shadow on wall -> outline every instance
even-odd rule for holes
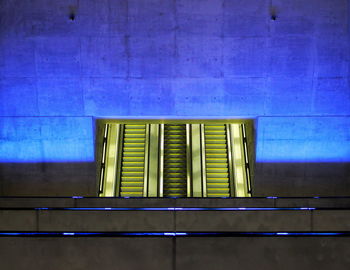
[[[255,177],[253,183],[253,196],[258,197],[275,196],[280,197],[284,196],[287,197],[292,196],[296,197],[313,196],[350,196],[350,162],[328,163],[284,163],[260,162],[256,164]],[[97,196],[96,171],[94,162],[73,162],[49,163],[0,163],[0,196]]]
[[[95,162],[41,162],[39,163],[0,163],[0,195],[3,196],[96,196],[97,192],[96,181],[96,175]]]
[[[272,196],[287,196],[285,197],[294,196],[298,197],[311,196],[350,196],[350,162],[305,162],[301,163],[293,162],[285,162],[281,163],[271,162],[256,162],[255,176],[253,186],[253,195],[257,197]]]

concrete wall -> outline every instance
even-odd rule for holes
[[[306,238],[298,237],[225,237],[215,238],[211,237],[187,238],[125,237],[98,238],[94,237],[79,238],[63,237],[18,237],[14,238],[2,237],[0,241],[0,255],[3,269],[14,269],[19,270],[36,269],[40,270],[49,269],[85,269],[90,270],[102,268],[135,269],[142,267],[146,269],[182,270],[193,269],[235,269],[235,265],[239,265],[239,269],[284,269],[288,270],[297,269],[317,269],[324,270],[328,269],[347,270],[349,263],[349,254],[348,247],[350,243],[350,238],[328,237],[310,237]]]
[[[86,0],[82,1],[70,0],[51,1],[47,0],[2,0],[0,7],[0,195],[95,195],[94,146],[94,117],[116,118],[121,117],[215,117],[234,118],[248,117],[257,119],[257,165],[254,195],[349,195],[350,125],[348,118],[350,111],[349,68],[349,4],[347,0],[260,0]]]
[[[97,269],[101,268],[124,269],[265,269],[348,269],[350,261],[349,238],[350,197],[344,198],[281,198],[190,199],[146,198],[142,199],[94,198],[21,198],[0,198],[0,251],[1,269]]]

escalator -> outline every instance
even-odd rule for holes
[[[124,132],[122,150],[122,158],[121,171],[120,192],[119,196],[124,197],[143,197],[144,181],[145,165],[146,129],[146,125],[126,124],[124,127]]]
[[[207,193],[207,197],[230,197],[230,184],[228,152],[228,144],[226,130],[226,125],[204,125],[205,147],[205,157]]]
[[[187,180],[186,157],[186,125],[174,125],[166,124],[164,127],[164,184],[163,193],[164,191],[164,197],[187,197]]]
[[[99,180],[99,197],[166,197],[170,198],[187,197],[251,197],[250,169],[248,157],[248,143],[245,125],[237,123],[225,123],[225,121],[208,121],[204,123],[193,121],[186,122],[182,120],[164,123],[136,121],[106,124],[103,130],[101,144],[102,148],[100,158],[101,162]]]

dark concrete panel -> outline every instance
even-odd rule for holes
[[[350,210],[320,210],[318,211],[313,211],[312,217],[313,221],[313,230],[316,231],[349,231],[350,229]]]
[[[275,205],[277,208],[280,207],[300,207],[321,208],[350,208],[350,198],[332,197],[334,198],[276,198],[275,201]]]
[[[175,207],[176,201],[175,199],[163,198],[127,198],[129,199],[123,198],[115,198],[111,197],[109,198],[88,198],[76,199],[76,207],[116,207],[141,208],[145,208],[149,207],[151,208],[155,207],[156,208],[160,207],[171,208]]]
[[[153,232],[174,231],[174,212],[170,211],[121,211],[107,210],[103,211],[83,210],[51,210],[53,211],[43,210],[39,212],[38,222],[40,231],[116,231]]]
[[[301,197],[328,196],[350,196],[350,188],[349,175],[350,163],[328,163],[324,162],[318,163],[308,163],[304,162],[296,163],[256,163],[256,167],[253,190],[253,196],[278,196],[282,197],[297,196]]]
[[[274,199],[262,198],[235,198],[233,199],[229,198],[225,199],[215,198],[177,198],[175,201],[177,207],[214,207],[212,208],[221,207],[274,207]]]
[[[227,237],[213,238],[197,237],[195,238],[180,238],[176,239],[176,269],[180,269],[184,270],[191,269],[240,269],[244,270],[259,269],[263,270],[278,269],[294,270],[299,269],[305,270],[314,269],[326,270],[330,269],[347,270],[350,263],[350,252],[348,248],[350,242],[350,238],[343,238],[325,237],[321,238],[313,237],[238,237],[225,238]]]
[[[18,210],[14,211],[10,210],[0,210],[0,231],[36,231],[37,229],[37,215],[36,211],[32,210]]]
[[[277,231],[311,231],[311,215],[310,211],[281,211],[277,210],[271,211],[224,211],[180,211],[176,213],[176,231],[186,231],[195,232],[199,231],[212,232],[220,231],[233,232],[238,231],[251,232],[258,231],[262,232]]]
[[[75,205],[75,199],[71,198],[55,198],[51,197],[51,198],[29,197],[0,197],[0,208],[53,208],[70,207],[74,207]]]
[[[96,179],[95,164],[92,162],[72,162],[50,163],[44,162],[46,163],[0,163],[0,172],[3,189],[3,195],[10,196],[97,196],[96,185]]]
[[[49,237],[41,238],[10,238],[2,237],[0,240],[0,254],[2,269],[26,270],[30,269],[43,270],[50,269],[54,270],[71,269],[84,269],[88,270],[105,269],[154,269],[171,270],[173,265],[172,260],[172,238],[139,238],[135,237],[113,238],[53,238]]]

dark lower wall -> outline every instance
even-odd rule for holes
[[[1,196],[97,196],[97,182],[95,164],[94,162],[40,162],[36,163],[0,163],[0,192]]]
[[[266,163],[256,163],[256,170],[254,182],[255,183],[253,193],[254,196],[307,196],[350,196],[350,162],[327,162],[317,162],[311,163],[307,162],[291,163],[293,162],[279,163],[274,163],[268,162]]]
[[[219,199],[168,199],[69,198],[20,198],[0,198],[0,253],[1,269],[7,270],[76,269],[160,269],[164,270],[189,269],[280,269],[293,270],[325,269],[347,270],[350,263],[349,236],[350,198],[251,198]]]
[[[103,269],[160,269],[165,270],[208,269],[259,269],[266,270],[270,269],[303,270],[315,269],[324,270],[332,269],[347,270],[350,262],[350,253],[348,247],[350,243],[350,238],[332,237],[211,237],[185,237],[181,238],[133,237],[92,238],[50,237],[18,237],[14,238],[0,237],[0,254],[2,269],[7,270],[14,269],[18,270],[71,269],[84,269],[88,270]]]

